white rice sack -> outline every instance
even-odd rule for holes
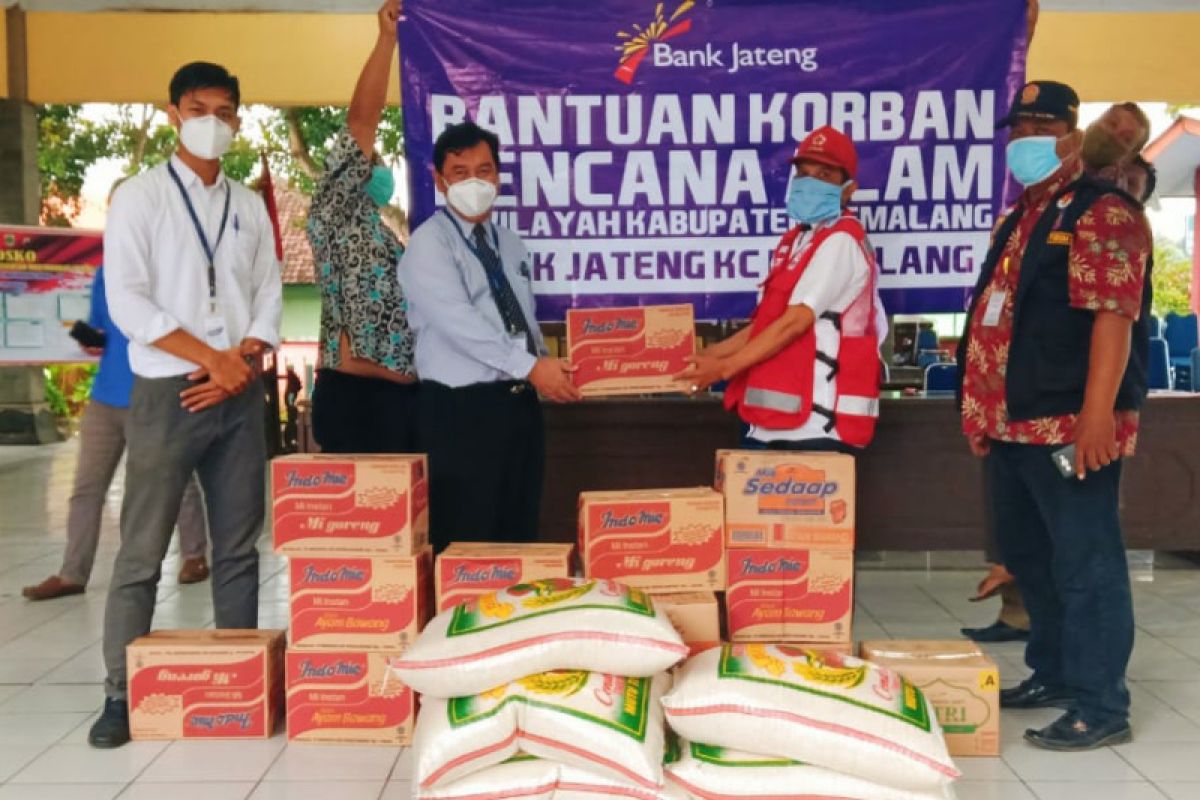
[[[918,791],[887,787],[861,779],[797,761],[750,754],[720,747],[682,741],[679,759],[666,765],[668,785],[675,784],[681,789],[705,800],[741,800],[745,798],[769,798],[773,800],[811,800],[815,798],[838,798],[842,800],[955,800],[951,787]]]
[[[417,800],[482,800],[486,798],[517,798],[521,800],[603,800],[607,798],[630,798],[634,800],[689,800],[687,793],[670,783],[657,791],[622,782],[584,770],[529,756],[521,755],[499,765],[490,767],[445,787],[416,793]]]
[[[670,681],[666,674],[650,678],[626,678],[579,671],[562,671],[532,675],[482,694],[454,699],[427,699],[422,706],[414,734],[415,779],[422,792],[440,788],[513,757],[519,752],[575,766],[650,790],[661,787],[664,750],[664,725],[660,700]]]
[[[685,739],[755,753],[801,761],[882,785],[919,791],[937,790],[960,776],[948,754],[935,714],[919,689],[888,668],[853,658],[831,654],[817,655],[802,648],[779,645],[728,645],[693,656],[679,672],[674,689],[662,700],[669,725]]]
[[[647,594],[607,580],[547,579],[518,585],[474,599],[435,616],[410,649],[390,664],[401,681],[426,696],[446,698],[474,695],[529,675],[558,670],[576,670],[645,678],[663,672],[687,656],[688,649],[664,613],[659,615]]]

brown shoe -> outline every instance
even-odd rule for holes
[[[210,573],[205,557],[201,557],[189,558],[184,561],[181,567],[178,578],[180,584],[193,584],[205,581],[209,577]]]
[[[66,596],[81,594],[85,591],[85,586],[65,581],[59,575],[53,575],[37,585],[24,587],[22,591],[23,596],[32,601],[48,600]]]

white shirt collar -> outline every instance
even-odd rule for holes
[[[171,156],[170,161],[184,186],[190,190],[196,185],[206,190],[213,190],[222,187],[227,179],[223,170],[219,170],[216,181],[210,186],[206,186],[198,175],[185,163],[179,157],[177,153]]]
[[[463,235],[470,239],[473,235],[474,228],[476,224],[466,220],[457,213],[454,209],[448,205],[444,207],[447,213],[454,221],[457,224]],[[490,235],[493,224],[494,224],[490,216],[485,220],[482,223]]]

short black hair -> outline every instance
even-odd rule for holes
[[[197,61],[185,65],[178,69],[172,78],[169,87],[170,104],[177,106],[184,95],[197,90],[214,88],[227,90],[230,94],[235,106],[240,106],[240,86],[238,78],[230,73],[225,67],[214,63]]]
[[[457,153],[475,146],[482,142],[487,142],[497,168],[499,167],[499,137],[494,133],[483,128],[472,121],[465,121],[447,127],[438,137],[434,145],[433,159],[436,172],[441,173],[448,154]]]

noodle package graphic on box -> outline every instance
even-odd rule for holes
[[[758,550],[730,550],[728,554],[729,579],[726,597],[730,637],[735,641],[770,642],[779,641],[834,644],[850,640],[853,605],[853,553],[845,551],[793,550],[762,549]]]
[[[367,559],[290,558],[290,589],[291,647],[297,650],[368,650],[378,652],[401,652],[410,645],[430,616],[430,580],[432,549],[428,547],[417,556]]]
[[[554,578],[566,578],[571,576],[573,546],[569,544],[549,543],[504,543],[458,542],[449,545],[437,558],[435,571],[436,587],[436,608],[439,613],[466,601],[513,585]]]
[[[855,534],[855,464],[852,456],[834,453],[808,453],[781,451],[753,451],[719,450],[716,459],[716,488],[724,497],[727,544],[730,548],[757,547],[831,549],[853,549]]]
[[[271,462],[272,520],[275,551],[291,556],[405,556],[419,553],[428,542],[428,499],[427,464],[425,455],[343,455],[303,454],[280,457]]]
[[[403,746],[410,744],[415,721],[415,693],[392,674],[388,662],[393,654],[354,651],[320,652],[288,650],[286,665],[287,689],[287,730],[289,740],[323,743],[339,743]]]
[[[136,740],[242,738],[267,738],[272,734],[283,707],[283,660],[285,637],[282,630],[162,630],[137,639],[127,646],[128,694],[131,737]]]
[[[672,378],[687,366],[684,360],[695,353],[695,332],[693,308],[690,304],[679,305],[567,310],[566,316],[568,359],[577,368],[573,381],[585,396],[619,395],[681,392],[683,386]]]
[[[723,504],[719,494],[708,488],[586,492],[580,494],[578,525],[580,556],[586,576],[613,580],[653,592],[720,590],[725,587],[725,561],[723,527]]]

